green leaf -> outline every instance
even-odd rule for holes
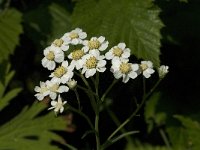
[[[160,50],[160,38],[161,40],[160,30],[163,25],[158,17],[160,10],[153,4],[151,0],[105,0],[96,1],[94,0],[82,0],[78,1],[74,10],[72,18],[72,24],[74,28],[77,27],[83,28],[90,36],[98,36],[102,35],[106,37],[109,41],[111,46],[113,46],[120,42],[125,42],[131,50],[132,54],[136,55],[136,57],[145,59],[146,60],[151,60],[157,67],[160,62],[159,58]]]
[[[3,59],[4,60],[8,58],[11,53],[12,55],[17,44],[19,44],[19,36],[22,32],[22,27],[21,23],[22,19],[22,14],[18,11],[15,9],[8,9],[0,13],[0,49],[0,61],[1,63]]]
[[[41,103],[36,102],[29,108],[24,108],[24,110],[18,115],[13,119],[2,126],[0,128],[0,141],[1,149],[5,149],[26,150],[36,150],[34,149],[41,150],[47,149],[50,150],[59,150],[59,148],[50,144],[53,140],[59,141],[63,141],[61,137],[51,131],[54,130],[61,130],[65,129],[66,122],[61,118],[59,117],[55,117],[55,114],[51,112],[45,115],[37,117],[38,114],[45,109],[46,109],[45,105]]]

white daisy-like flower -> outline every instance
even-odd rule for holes
[[[63,61],[61,65],[62,66],[57,67],[54,71],[55,72],[51,73],[50,77],[52,77],[52,82],[60,84],[61,83],[63,83],[64,84],[72,78],[74,74],[73,71],[73,67],[69,66],[68,65],[68,61]]]
[[[92,37],[89,41],[87,40],[83,41],[83,45],[85,45],[86,49],[91,50],[97,50],[104,51],[108,46],[109,42],[107,41],[105,41],[105,37],[101,36],[100,37],[96,38],[98,37]]]
[[[68,46],[69,43],[64,41],[62,38],[60,39],[56,39],[53,41],[52,46],[58,47],[63,51],[67,51],[69,48],[69,44]]]
[[[124,43],[119,43],[118,45],[111,48],[105,55],[106,59],[110,60],[114,58],[122,58],[126,59],[130,57],[130,49],[128,48],[126,48],[126,44]]]
[[[44,50],[44,56],[46,56],[42,59],[42,63],[43,67],[47,68],[49,70],[54,70],[56,66],[56,62],[59,63],[61,63],[64,59],[64,53],[60,48],[52,46],[48,47]]]
[[[83,75],[85,72],[85,77],[88,78],[92,76],[96,73],[96,71],[100,72],[104,72],[106,70],[105,65],[106,65],[106,61],[104,60],[105,56],[99,54],[101,53],[97,50],[91,50],[89,53],[84,56],[83,55],[82,62],[82,67],[83,65],[82,73]]]
[[[161,65],[158,69],[158,73],[160,78],[164,78],[165,76],[169,71],[169,69],[168,71],[169,67],[164,65]]]
[[[118,79],[122,77],[122,79],[123,77],[122,82],[126,83],[128,82],[130,78],[134,79],[138,76],[137,72],[139,68],[139,66],[140,65],[136,64],[129,63],[129,60],[127,59],[113,59],[111,68],[111,72],[113,72],[115,78]]]
[[[64,85],[60,85],[57,83],[55,83],[51,81],[47,80],[46,83],[47,87],[49,91],[49,95],[52,100],[55,100],[57,96],[58,93],[61,93],[68,92],[69,88],[68,87]]]
[[[35,94],[35,97],[40,101],[42,101],[43,100],[45,96],[49,95],[49,91],[45,82],[41,82],[40,80],[40,86],[36,86],[34,89],[36,93],[37,92],[37,94]]]
[[[68,58],[73,60],[71,62],[70,64],[72,67],[77,69],[78,70],[82,68],[82,63],[81,62],[82,60],[81,59],[85,54],[88,50],[84,47],[81,49],[79,49],[75,50],[68,55]]]
[[[155,72],[153,68],[153,63],[150,61],[141,61],[141,62],[140,66],[141,70],[142,73],[145,78],[149,78],[151,75],[152,74]]]
[[[51,102],[51,106],[53,106],[47,109],[50,110],[54,109],[54,111],[57,115],[57,113],[62,113],[64,110],[64,105],[68,102],[66,101],[62,101],[61,97],[59,94],[58,99],[57,101],[53,100]]]
[[[78,28],[75,29],[70,32],[67,33],[66,32],[62,38],[64,41],[73,45],[82,44],[83,38],[84,40],[87,36],[86,32],[83,32],[82,29]]]

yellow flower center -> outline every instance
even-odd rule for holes
[[[72,39],[78,38],[79,37],[78,33],[74,32],[70,33],[69,37]]]
[[[74,60],[78,60],[84,55],[84,51],[82,50],[74,50],[76,51],[72,52],[72,59]]]
[[[147,69],[148,68],[147,64],[140,64],[140,67],[143,71]]]
[[[97,64],[97,59],[93,56],[91,57],[88,59],[87,59],[86,63],[86,67],[89,69],[96,68]]]
[[[93,49],[98,49],[100,47],[101,43],[97,40],[92,40],[94,41],[89,41],[88,44],[88,46],[90,50]]]
[[[131,65],[128,63],[122,63],[120,66],[120,71],[124,74],[126,74],[131,71]]]
[[[58,92],[57,91],[59,87],[59,85],[58,84],[54,84],[54,85],[50,87],[50,91],[54,92]]]
[[[51,51],[50,50],[46,57],[48,60],[54,60],[55,56],[53,52]]]
[[[42,87],[40,92],[43,93],[49,90],[48,89],[47,87],[46,87]]]
[[[117,48],[113,48],[113,54],[116,56],[120,57],[121,56],[123,52],[121,48],[115,47]]]
[[[60,46],[62,45],[64,41],[61,39],[57,39],[55,40],[54,40],[53,44],[58,47],[62,47]]]
[[[59,78],[63,76],[67,71],[67,69],[62,66],[60,66],[57,68],[56,69],[54,72],[54,76],[58,77]]]

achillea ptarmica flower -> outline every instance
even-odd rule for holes
[[[142,73],[145,78],[149,78],[151,75],[152,74],[155,72],[153,68],[153,63],[150,61],[141,61],[140,68]]]
[[[67,51],[69,48],[69,46],[67,42],[66,42],[62,39],[55,39],[52,44],[52,46],[58,47],[63,51]]]
[[[36,86],[34,89],[36,93],[37,92],[35,95],[38,100],[41,101],[43,100],[45,96],[49,95],[50,92],[49,91],[45,82],[41,82],[40,80],[40,86]]]
[[[53,100],[51,102],[51,106],[53,106],[47,109],[49,110],[54,109],[54,111],[57,115],[57,113],[62,113],[64,110],[64,105],[68,102],[66,101],[62,101],[61,97],[60,96],[59,94],[58,99],[57,101]]]
[[[81,30],[83,29],[77,28],[68,33],[65,33],[63,37],[62,38],[64,41],[73,45],[82,44],[83,38],[84,40],[87,36],[86,32],[84,32]]]
[[[101,36],[99,38],[95,37],[92,37],[89,41],[87,40],[83,41],[83,45],[85,45],[85,47],[89,50],[95,50],[104,51],[108,46],[109,42],[107,41],[105,41],[105,37]]]
[[[169,71],[168,72],[169,67],[164,65],[161,65],[158,69],[158,73],[160,78],[164,78],[165,76]]]
[[[82,68],[82,63],[81,62],[82,60],[81,59],[85,54],[87,51],[88,50],[83,47],[84,48],[75,50],[68,55],[68,58],[73,60],[71,62],[70,64],[72,67],[77,69],[78,70]]]
[[[99,54],[101,53],[97,50],[91,50],[88,55],[87,53],[82,59],[82,66],[83,64],[82,74],[86,73],[85,74],[85,77],[88,78],[92,76],[96,73],[96,71],[100,72],[104,72],[106,70],[105,65],[106,65],[106,61],[104,60],[105,56]]]
[[[43,67],[47,68],[49,70],[54,70],[56,66],[56,62],[59,63],[61,63],[64,59],[64,53],[60,48],[52,46],[48,47],[44,50],[44,56],[46,56],[42,59],[42,63]]]
[[[106,59],[110,60],[114,58],[122,58],[126,59],[130,57],[130,49],[128,48],[126,48],[126,44],[124,43],[119,43],[118,45],[111,48],[105,55]]]
[[[52,100],[55,100],[57,96],[58,93],[61,93],[68,92],[69,88],[68,87],[64,85],[60,85],[57,83],[55,83],[51,81],[47,80],[46,83],[47,87],[49,91],[49,95]]]
[[[128,82],[130,78],[134,79],[138,76],[137,72],[139,68],[139,66],[140,65],[136,64],[129,63],[129,60],[127,59],[113,59],[111,68],[111,72],[113,72],[115,78],[118,79],[122,77],[122,79],[123,77],[122,82],[126,83]]]
[[[73,68],[70,66],[68,66],[68,61],[63,61],[61,65],[62,66],[57,67],[54,71],[55,72],[51,73],[50,77],[52,77],[52,82],[59,83],[59,84],[62,83],[64,84],[72,78],[74,74],[73,72]]]
[[[77,83],[78,82],[73,79],[72,79],[68,81],[67,84],[70,89],[74,89],[76,87]]]

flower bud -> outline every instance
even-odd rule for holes
[[[77,83],[77,80],[76,82],[73,78],[72,80],[68,81],[67,84],[70,89],[74,89],[76,87]]]
[[[165,76],[169,71],[168,72],[169,67],[164,65],[162,65],[158,68],[158,72],[159,76],[161,79],[165,77]]]

